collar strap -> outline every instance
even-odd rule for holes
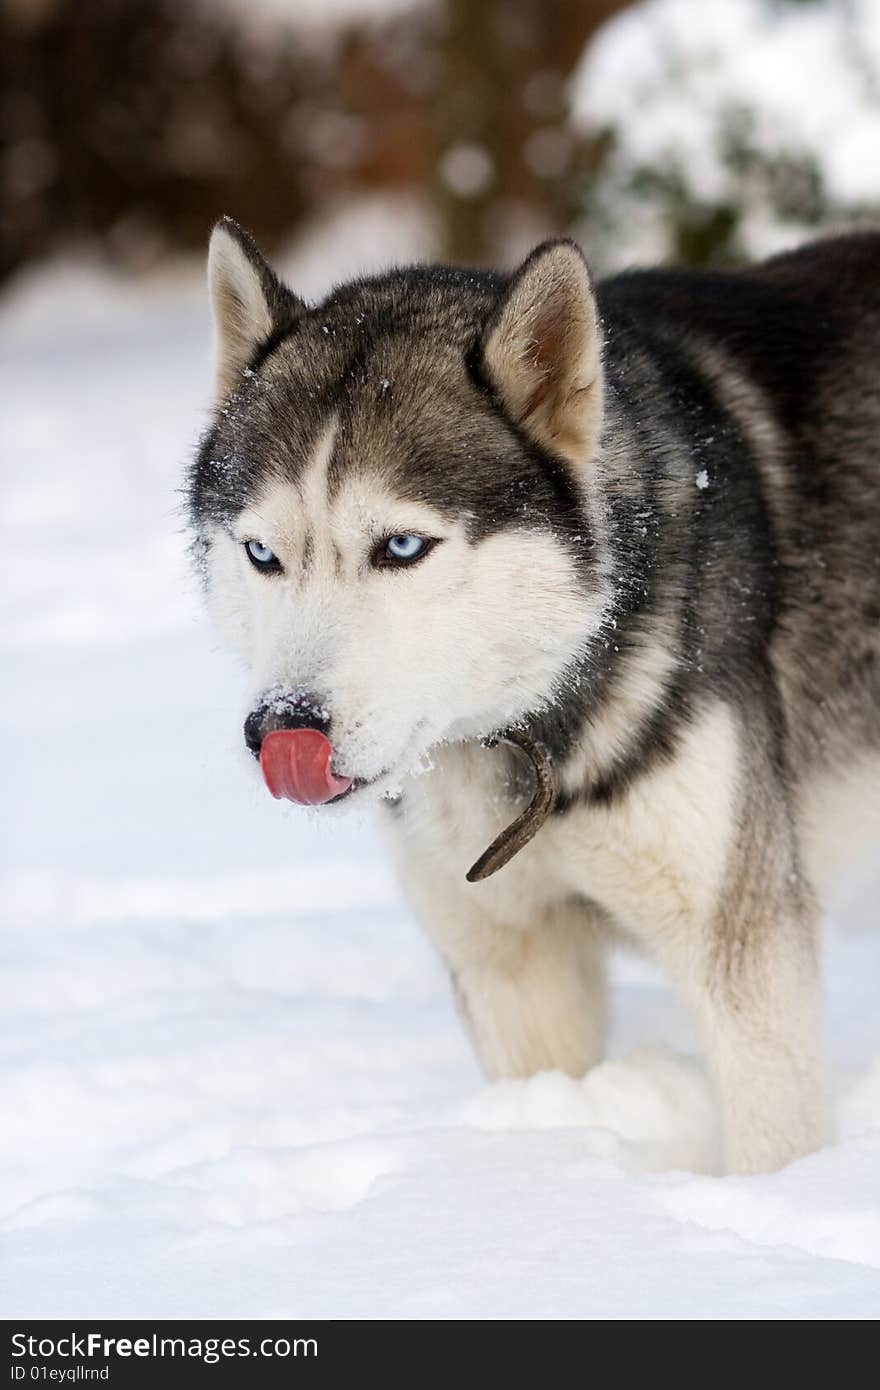
[[[485,742],[488,748],[504,742],[516,747],[530,759],[534,770],[537,784],[535,793],[527,808],[495,838],[466,874],[467,881],[472,883],[484,880],[506,865],[536,834],[551,813],[557,797],[557,785],[551,757],[545,746],[530,739],[519,729],[511,728]]]

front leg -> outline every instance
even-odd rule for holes
[[[682,728],[675,756],[661,762],[614,805],[569,815],[570,846],[584,851],[592,891],[663,966],[693,1008],[720,1091],[728,1168],[741,1173],[772,1170],[821,1146],[827,1134],[818,958],[818,913],[813,893],[799,872],[799,850],[786,782],[779,775],[778,730],[765,718],[773,695],[741,712],[720,702],[694,714]]]
[[[821,995],[818,958],[818,913],[811,895],[788,863],[769,864],[777,838],[767,828],[763,855],[752,838],[752,854],[741,857],[737,871],[731,875],[712,921],[689,938],[668,940],[661,954],[692,1004],[720,1090],[728,1171],[745,1174],[772,1171],[822,1146],[829,1132],[821,1033]]]
[[[449,960],[459,1011],[484,1070],[491,1079],[531,1076],[540,1071],[556,1069],[575,1077],[582,1076],[601,1059],[607,1020],[607,1001],[603,945],[595,923],[586,911],[566,906],[553,909],[525,930],[489,922],[474,923],[482,939],[479,950],[462,954],[457,961]]]
[[[526,917],[508,894],[498,895],[490,885],[461,885],[409,875],[408,890],[422,923],[450,969],[459,1013],[488,1078],[527,1077],[540,1071],[555,1069],[580,1077],[601,1058],[607,1011],[601,923],[588,907],[570,902],[537,909]]]

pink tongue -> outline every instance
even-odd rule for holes
[[[331,744],[323,734],[313,729],[271,731],[263,740],[260,752],[260,764],[266,785],[275,798],[286,798],[301,805],[314,805],[323,803],[348,790],[353,779],[335,776],[330,770]]]

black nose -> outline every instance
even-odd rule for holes
[[[259,756],[263,740],[270,732],[303,728],[315,729],[326,735],[330,726],[330,718],[322,700],[302,690],[287,693],[273,692],[271,696],[261,700],[260,704],[249,714],[244,723],[244,736],[246,744],[255,757]]]

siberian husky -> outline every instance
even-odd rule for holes
[[[606,1017],[603,952],[616,932],[634,940],[660,962],[693,1011],[720,1091],[728,1167],[742,1173],[773,1169],[820,1146],[827,1136],[816,903],[842,851],[880,831],[880,232],[840,237],[734,272],[642,271],[594,284],[580,249],[567,239],[541,244],[512,275],[428,265],[352,282],[311,308],[280,282],[247,234],[227,218],[212,233],[209,276],[216,326],[217,409],[189,478],[189,511],[211,611],[255,673],[255,697],[243,731],[270,791],[300,803],[375,804],[408,897],[448,968],[466,1030],[489,1077],[521,1077],[552,1067],[578,1077],[600,1058]]]

